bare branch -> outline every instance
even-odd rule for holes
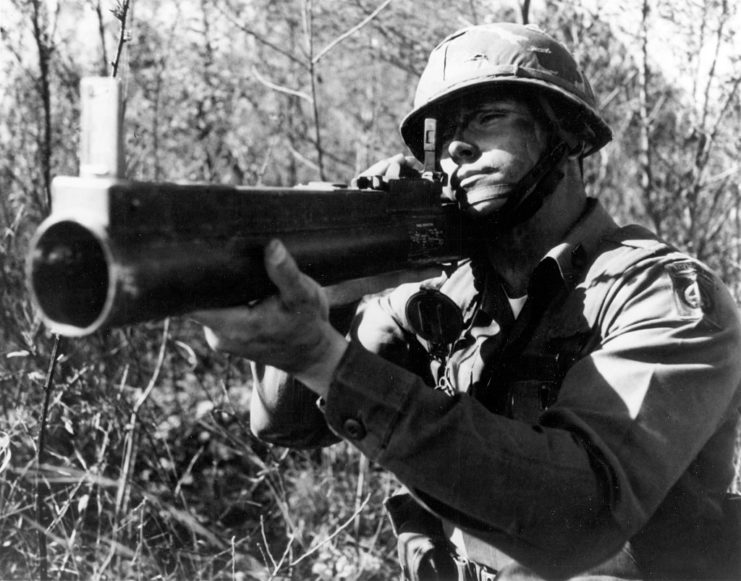
[[[125,0],[114,10],[114,14],[120,22],[120,28],[118,41],[115,58],[112,64],[112,75],[110,76],[116,77],[117,75],[123,48],[124,45],[127,40],[126,22],[131,0]]]
[[[709,6],[707,2],[702,2],[702,16],[700,20],[700,27],[698,41],[698,47],[703,47],[705,42],[705,37],[708,20],[708,16]],[[699,90],[699,83],[701,76],[702,59],[697,59],[693,79],[692,95],[696,98]]]
[[[217,10],[231,22],[235,26],[244,33],[252,37],[260,43],[274,51],[284,56],[293,62],[299,65],[303,68],[308,68],[308,64],[298,58],[294,55],[275,44],[253,30],[245,26],[239,22],[234,14],[227,13],[223,7],[219,3],[215,3]]]
[[[289,144],[288,147],[293,157],[301,163],[310,168],[316,171],[320,170],[319,169],[318,165],[314,162],[301,153],[291,144]]]
[[[39,148],[41,156],[43,179],[46,196],[46,209],[51,208],[51,159],[52,155],[51,140],[52,129],[51,124],[51,91],[50,64],[52,49],[52,40],[49,36],[48,25],[45,9],[41,4],[40,0],[33,0],[33,12],[32,16],[33,34],[37,47],[39,68],[40,72],[39,85],[42,100],[44,119],[44,123],[42,133],[39,137]]]
[[[368,494],[357,510],[341,525],[333,533],[313,547],[297,559],[290,563],[290,566],[293,567],[315,552],[338,535],[343,530],[353,523],[356,518],[369,502],[372,495]]]
[[[139,419],[139,412],[143,404],[147,401],[157,382],[164,364],[166,349],[169,338],[170,319],[166,318],[164,323],[163,334],[156,365],[148,384],[135,403],[131,411],[127,427],[128,433],[124,443],[125,447],[121,472],[117,484],[114,513],[113,542],[117,542],[116,534],[119,526],[119,521],[122,513],[126,512],[128,501],[129,480],[135,461],[137,450]],[[116,553],[112,549],[95,574],[95,579],[101,579],[105,570]]]
[[[313,63],[317,63],[336,46],[351,36],[374,19],[384,8],[390,4],[392,0],[386,0],[381,4],[375,10],[359,23],[341,35],[331,42],[312,59]]]
[[[707,213],[708,217],[704,231],[703,236],[699,238],[697,251],[698,257],[703,258],[704,250],[707,242],[715,239],[719,234],[726,227],[727,215],[720,213],[716,211],[723,193],[726,191],[726,183],[722,183],[715,191],[712,197],[712,201]],[[719,218],[713,221],[712,217],[717,214],[720,214]]]
[[[727,3],[722,1],[723,11],[718,20],[718,25],[715,37],[715,48],[710,68],[708,75],[703,97],[703,112],[702,116],[701,127],[705,128],[709,108],[710,90],[715,76],[715,72],[722,43],[723,33],[726,18],[728,13],[727,8]]]
[[[108,72],[109,61],[108,58],[103,15],[101,0],[96,0],[94,7],[97,16],[98,24],[98,30],[100,38],[102,54],[102,60],[101,75],[106,76]]]
[[[47,373],[44,385],[44,399],[39,431],[37,451],[37,465],[41,466],[45,461],[46,450],[45,446],[47,423],[51,395],[53,388],[53,381],[60,351],[64,340],[58,335],[54,335],[54,340]],[[48,527],[48,504],[46,500],[46,494],[42,494],[41,483],[43,479],[38,479],[36,488],[37,520],[45,531]],[[40,579],[46,581],[47,577],[47,555],[46,536],[40,532],[39,539]]]
[[[521,10],[521,14],[522,24],[529,24],[529,18],[530,0],[524,0],[520,6]]]
[[[253,74],[260,83],[269,88],[278,92],[298,97],[310,103],[313,101],[311,96],[304,92],[288,88],[271,82],[260,74],[256,67],[253,66],[252,71]]]
[[[321,142],[321,130],[318,105],[317,90],[316,61],[313,56],[314,50],[314,33],[313,4],[312,0],[304,0],[304,27],[307,43],[309,62],[310,83],[311,91],[311,100],[313,116],[315,140],[317,156],[317,162],[320,180],[325,180],[323,154],[323,150]]]
[[[640,128],[639,147],[640,181],[642,196],[648,213],[656,229],[660,234],[661,218],[654,202],[653,193],[653,184],[651,134],[652,119],[649,110],[649,96],[648,87],[651,73],[648,61],[648,21],[650,10],[648,0],[643,0],[640,33],[641,50],[640,55],[641,60],[639,68],[639,110]]]
[[[741,75],[731,80],[731,87],[716,119],[707,141],[703,154],[704,162],[706,163],[711,151],[711,147],[715,142],[722,123],[727,113],[728,113],[741,84]]]

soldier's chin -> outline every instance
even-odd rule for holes
[[[501,186],[495,187],[488,187],[484,186],[471,189],[466,192],[466,197],[468,204],[466,211],[471,215],[485,217],[497,213],[506,203],[510,196],[510,192],[503,192]]]

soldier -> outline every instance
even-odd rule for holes
[[[607,144],[612,134],[597,110],[593,92],[566,48],[533,27],[500,23],[467,28],[448,37],[433,52],[419,83],[413,111],[402,121],[401,134],[413,153],[421,160],[423,119],[436,118],[441,142],[440,165],[447,177],[446,195],[457,201],[478,241],[472,256],[446,276],[418,285],[405,285],[363,304],[348,339],[331,326],[324,291],[300,270],[277,240],[266,249],[266,266],[280,293],[253,307],[198,313],[213,346],[271,367],[257,366],[252,412],[253,429],[262,439],[288,446],[316,446],[344,439],[397,476],[406,489],[387,502],[398,539],[402,567],[407,579],[520,579],[583,577],[690,579],[738,578],[739,537],[726,492],[734,473],[732,460],[741,391],[741,326],[734,300],[709,269],[637,226],[618,227],[598,201],[585,195],[581,161]],[[368,173],[390,175],[411,171],[412,164],[401,155],[371,167]]]

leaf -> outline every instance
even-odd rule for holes
[[[200,419],[209,414],[214,410],[215,406],[213,402],[209,400],[201,400],[196,404],[196,408],[195,415],[196,419]]]
[[[10,436],[4,432],[0,432],[0,473],[4,472],[10,462],[11,456],[12,456],[10,446]]]
[[[194,369],[197,365],[197,357],[194,350],[190,346],[185,343],[181,341],[176,340],[174,343],[181,357],[185,359],[190,369]]]
[[[27,357],[31,354],[26,350],[21,350],[19,351],[14,351],[6,354],[6,359],[24,357]]]
[[[90,495],[88,494],[83,494],[80,498],[78,502],[78,511],[79,513],[83,513],[87,508],[89,501]]]

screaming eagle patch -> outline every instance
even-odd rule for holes
[[[680,317],[689,320],[698,320],[713,313],[713,293],[714,283],[710,275],[699,268],[697,264],[691,261],[683,261],[666,265],[666,269],[673,283],[675,304]]]

